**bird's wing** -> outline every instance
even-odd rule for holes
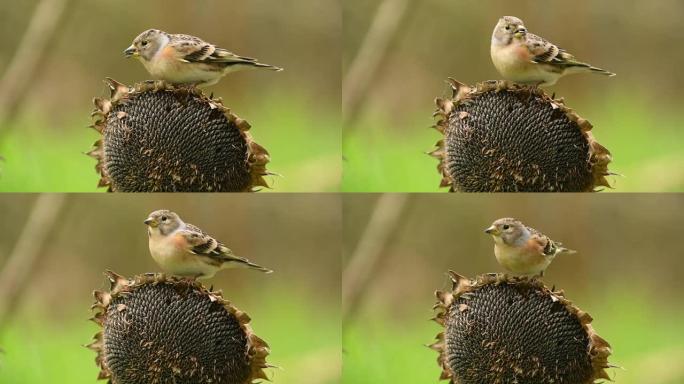
[[[207,234],[197,227],[191,224],[186,223],[184,228],[178,231],[179,235],[184,236],[188,245],[188,252],[205,257],[213,264],[217,266],[221,266],[225,263],[230,263],[230,265],[256,269],[266,273],[271,273],[271,270],[251,262],[247,259],[236,255],[226,246]]]
[[[227,63],[256,63],[257,61],[256,59],[237,55],[227,50],[221,48],[215,47],[214,52],[206,60],[210,62]]]
[[[180,61],[187,62],[201,62],[203,59],[212,54],[215,48],[212,44],[207,43],[196,37],[188,35],[176,34],[170,36],[170,40],[165,48],[165,52],[167,55],[171,55]]]
[[[175,34],[172,37],[168,44],[169,47],[175,50],[177,59],[184,62],[193,63],[223,63],[227,64],[236,63],[256,63],[256,59],[237,55],[225,49],[219,48],[196,37],[188,35]]]
[[[526,39],[527,46],[533,56],[532,61],[534,63],[540,63],[549,64],[558,68],[577,67],[582,67],[593,68],[588,64],[577,60],[573,55],[545,39],[536,35],[528,33]]]
[[[527,32],[525,42],[528,49],[532,55],[532,62],[537,63],[555,63],[560,59],[561,53],[567,53],[554,44],[539,36]]]
[[[205,233],[199,228],[191,224],[185,224],[184,228],[178,231],[178,236],[183,236],[187,244],[187,251],[194,254],[213,258],[220,260],[220,245],[218,241]]]
[[[535,229],[530,227],[525,227],[530,231],[531,235],[528,243],[534,243],[544,256],[554,256],[560,254],[573,254],[577,251],[563,247],[561,242],[554,241],[547,236]]]
[[[551,239],[537,230],[530,227],[526,227],[530,233],[530,237],[528,241],[528,247],[533,248],[538,252],[546,256],[550,256],[555,254],[558,243],[554,243]]]
[[[226,246],[209,235],[205,233],[199,228],[191,224],[186,223],[184,229],[178,232],[185,237],[189,245],[188,251],[195,254],[208,257],[220,263],[228,261],[235,261],[248,263],[247,259],[237,256]]]

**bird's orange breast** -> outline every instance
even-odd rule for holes
[[[172,47],[168,45],[167,46],[163,48],[160,54],[163,58],[167,59],[171,59],[176,57],[177,53],[177,51]]]
[[[525,243],[524,248],[527,251],[534,254],[543,255],[545,246],[546,245],[544,241],[537,237],[533,236]]]
[[[176,248],[181,249],[185,249],[187,244],[187,242],[184,236],[180,234],[176,234],[171,237],[171,241]]]

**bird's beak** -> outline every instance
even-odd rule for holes
[[[157,226],[157,222],[153,218],[149,218],[149,216],[145,221],[144,219],[144,224],[149,226],[151,227],[155,227]]]
[[[527,31],[525,27],[519,27],[515,32],[515,36],[520,37],[526,34]]]
[[[484,232],[487,234],[494,235],[498,235],[498,231],[496,227],[493,225],[484,230]]]
[[[137,48],[132,45],[127,48],[127,49],[123,51],[124,55],[128,58],[132,57],[138,57],[139,55]]]

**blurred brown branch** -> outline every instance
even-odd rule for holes
[[[344,323],[354,315],[361,300],[362,294],[366,289],[372,277],[377,274],[377,268],[381,265],[380,260],[387,243],[398,227],[408,198],[408,194],[385,194],[380,196],[371,215],[370,219],[356,247],[348,264],[343,272],[342,281],[342,318]]]
[[[47,48],[56,35],[55,32],[69,0],[41,0],[36,7],[27,29],[19,43],[17,50],[0,82],[0,123],[12,119],[17,109],[30,89],[30,81],[40,67],[48,50]]]
[[[357,116],[360,106],[365,99],[373,79],[380,69],[380,65],[387,53],[388,49],[397,38],[399,29],[411,5],[416,3],[411,0],[384,0],[379,6],[368,32],[346,75],[343,80],[342,93],[343,126],[348,129]]]
[[[34,271],[34,267],[39,259],[39,255],[46,239],[58,218],[65,201],[65,194],[40,194],[35,202],[29,217],[4,267],[0,273],[0,329],[4,325],[19,300],[19,294],[30,281],[29,277]]]

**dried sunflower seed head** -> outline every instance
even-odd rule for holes
[[[453,287],[451,292],[436,292],[437,300],[435,321],[445,328],[430,347],[439,352],[438,363],[442,369],[441,378],[455,384],[505,384],[509,383],[528,384],[550,383],[565,384],[590,384],[600,379],[609,379],[606,370],[611,349],[609,344],[595,333],[591,325],[592,318],[565,298],[562,292],[550,290],[538,280],[495,274],[482,275],[471,280],[450,271]]]
[[[265,361],[269,352],[268,345],[254,334],[249,324],[250,317],[223,299],[220,293],[209,291],[198,282],[156,274],[139,275],[132,279],[127,279],[112,272],[107,272],[112,284],[110,292],[95,291],[94,316],[92,320],[103,328],[88,347],[97,353],[96,362],[100,368],[99,379],[107,379],[114,384],[137,383],[203,383],[248,384],[258,379],[267,379],[264,370],[268,366]]]
[[[480,83],[471,87],[450,79],[453,94],[450,99],[436,99],[438,123],[434,126],[444,136],[430,154],[439,159],[438,169],[442,176],[441,187],[449,187],[452,191],[475,192],[575,192],[594,191],[600,186],[611,187],[606,179],[611,158],[610,152],[596,141],[591,133],[592,124],[564,105],[563,101],[554,99],[538,88],[524,86],[505,81],[495,81]]]
[[[250,125],[222,105],[221,100],[210,98],[194,87],[176,87],[161,81],[140,83],[130,88],[111,79],[106,79],[111,91],[110,99],[95,98],[94,127],[102,136],[88,154],[97,160],[96,170],[101,176],[98,186],[106,186],[110,191],[131,192],[223,192],[250,191],[258,187],[268,187],[264,177],[267,173],[266,166],[270,159],[268,151],[253,141],[249,133]]]

